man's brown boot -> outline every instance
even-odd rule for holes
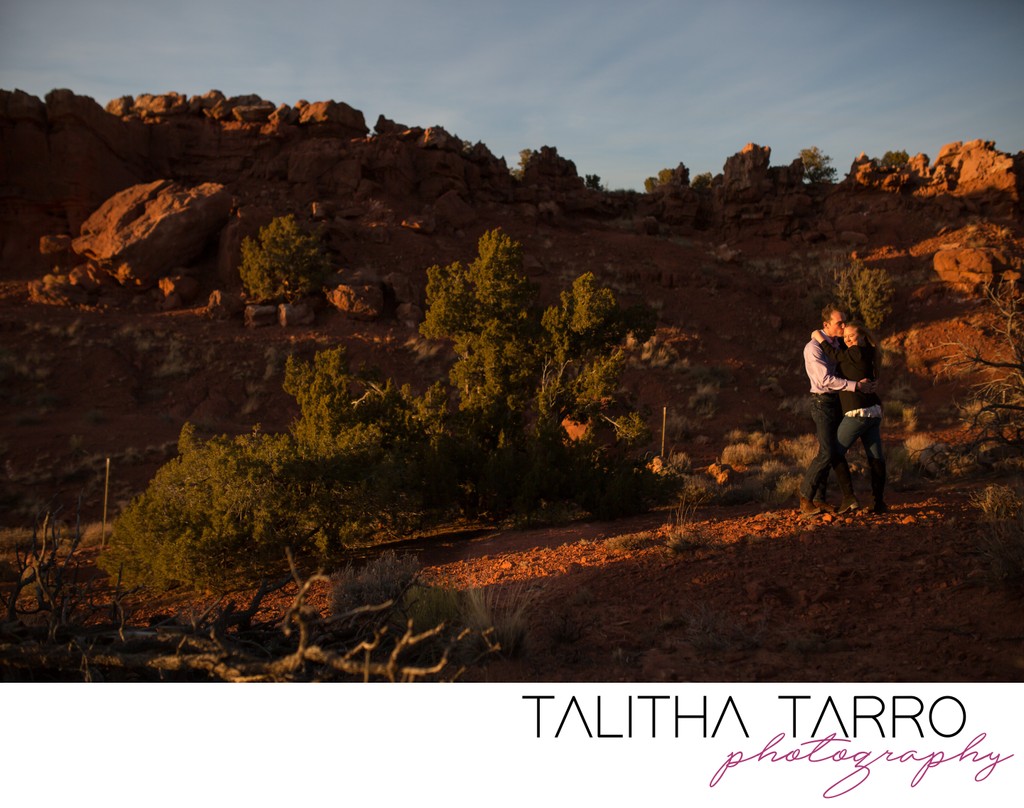
[[[844,496],[843,500],[836,512],[838,514],[850,513],[855,512],[861,508],[858,501],[854,496]]]
[[[801,495],[799,501],[799,515],[803,518],[818,515],[822,513],[822,509],[809,499]]]

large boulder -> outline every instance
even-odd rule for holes
[[[1002,281],[1016,281],[1020,279],[1021,261],[1005,249],[985,248],[958,248],[943,250],[936,253],[933,259],[933,267],[940,280],[947,285],[964,292],[973,293],[978,291],[986,285],[997,284]]]
[[[163,94],[142,94],[135,98],[130,112],[146,120],[175,117],[191,112],[189,101],[184,95],[174,92]],[[114,113],[122,112],[122,109],[114,109],[111,104],[108,104],[107,110]]]
[[[362,137],[367,135],[369,131],[363,113],[342,102],[337,102],[330,100],[303,105],[299,117],[299,124],[333,124],[347,130],[352,137]]]
[[[74,251],[115,276],[122,285],[143,288],[152,287],[173,268],[187,265],[200,256],[211,239],[219,233],[229,216],[232,206],[232,197],[222,185],[211,182],[189,188],[167,179],[133,186],[112,196],[83,223],[80,236],[73,241]]]
[[[378,319],[383,314],[384,304],[383,292],[380,283],[360,283],[355,284],[338,284],[325,292],[328,302],[349,319],[363,321],[370,321]]]

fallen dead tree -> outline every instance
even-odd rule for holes
[[[8,681],[222,681],[232,682],[453,680],[480,655],[496,650],[488,632],[448,630],[443,624],[417,632],[407,620],[403,627],[396,616],[397,599],[358,607],[326,617],[308,602],[311,588],[329,580],[322,573],[302,577],[289,553],[290,575],[261,585],[243,609],[233,601],[219,601],[197,616],[172,616],[153,626],[132,626],[119,585],[113,591],[106,606],[98,606],[95,585],[69,583],[65,574],[80,543],[76,537],[63,545],[54,538],[18,554],[18,578],[5,598],[8,616],[0,626],[0,677]],[[265,597],[293,584],[297,592],[281,618],[256,621]],[[35,587],[35,601],[22,593]],[[102,621],[95,619],[99,612],[107,614]]]

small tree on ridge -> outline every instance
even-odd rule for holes
[[[834,183],[837,178],[837,171],[832,165],[831,157],[822,153],[818,146],[814,146],[801,150],[799,155],[804,168],[804,178],[807,183]]]

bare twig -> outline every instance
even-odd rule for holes
[[[948,373],[967,372],[984,374],[984,378],[974,384],[971,391],[972,406],[968,410],[975,447],[980,449],[1001,446],[1024,452],[1024,298],[1010,283],[986,289],[987,302],[998,322],[994,330],[999,345],[994,352],[985,352],[977,346],[955,343],[951,345],[953,351],[947,366]]]

